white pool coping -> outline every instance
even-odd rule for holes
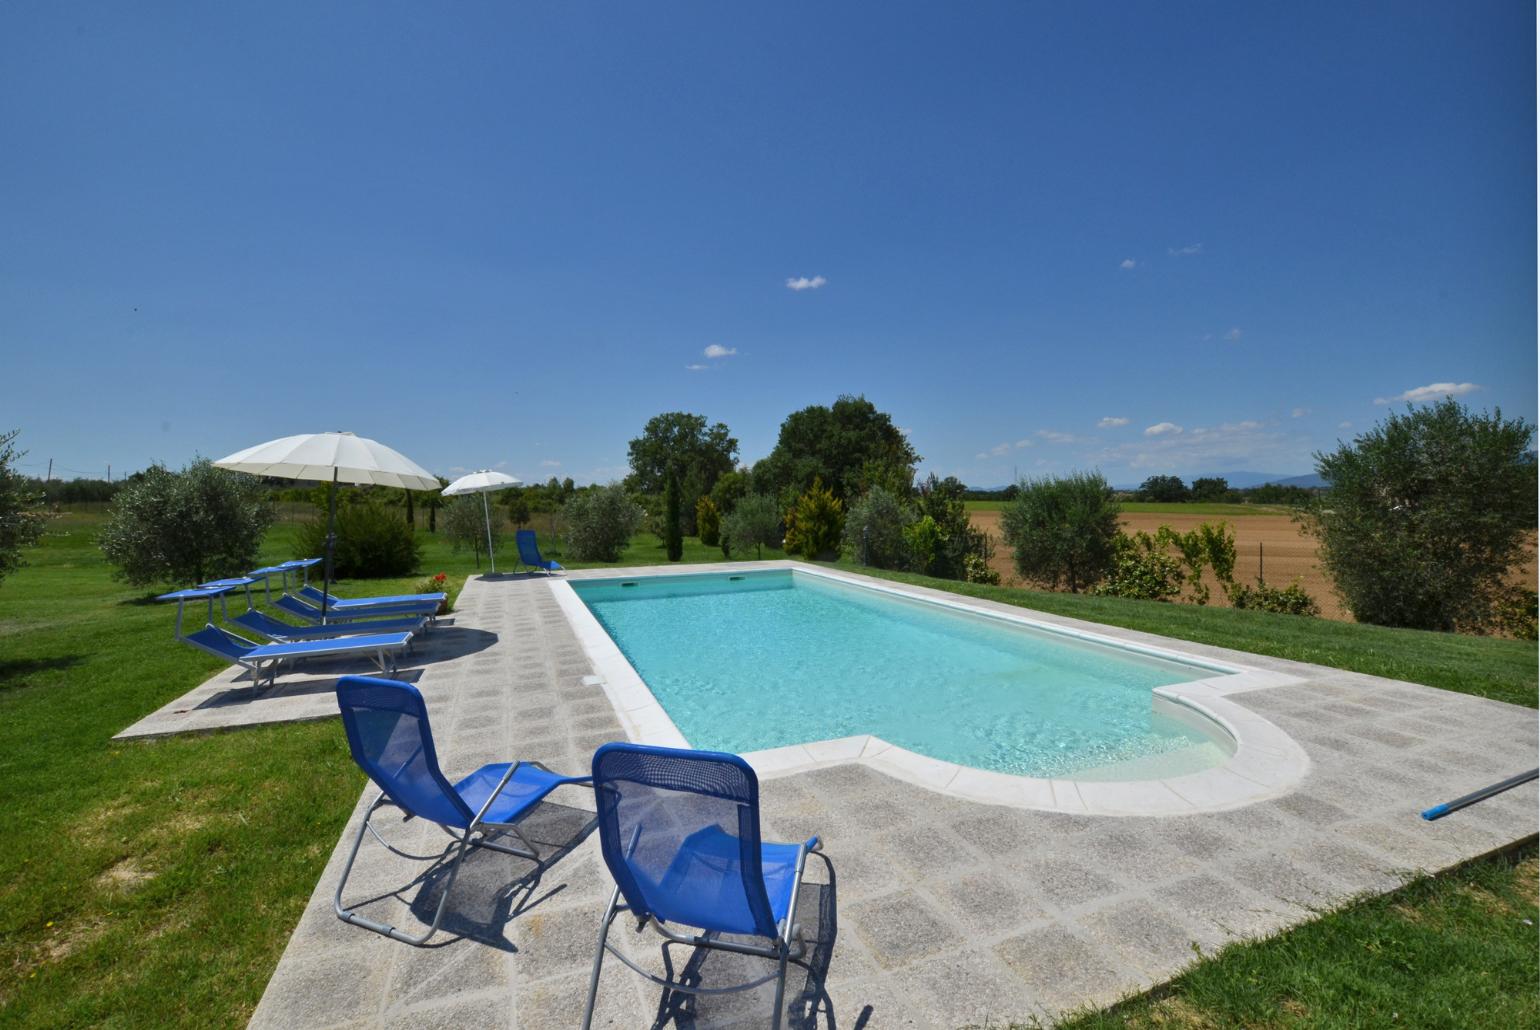
[[[912,589],[902,584],[787,560],[695,566],[574,570],[549,581],[550,589],[578,638],[624,730],[632,742],[686,748],[692,746],[567,580],[707,576],[790,569],[797,575],[827,579],[1124,650],[1222,671],[1211,677],[1155,688],[1154,694],[1209,719],[1232,738],[1236,752],[1224,763],[1202,771],[1168,778],[1112,781],[1035,778],[985,770],[927,757],[867,734],[750,752],[743,756],[763,779],[844,763],[857,763],[936,792],[977,802],[1066,813],[1118,816],[1185,815],[1236,808],[1289,793],[1309,773],[1310,761],[1304,750],[1278,726],[1229,699],[1232,694],[1304,682],[1301,677],[1187,651],[1177,639],[1159,647],[1034,618],[1027,609]]]

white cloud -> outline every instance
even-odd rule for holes
[[[704,356],[709,359],[719,359],[738,354],[736,348],[731,348],[718,344],[710,344],[703,351]]]
[[[685,365],[685,369],[689,371],[700,371],[705,370],[709,367],[705,364],[695,363]]]
[[[540,466],[544,468],[555,468],[560,467],[562,463],[559,461],[551,459],[545,459],[540,462]]]
[[[1233,327],[1224,334],[1224,339],[1230,342],[1237,342],[1241,340],[1243,336],[1243,330],[1239,327]]]
[[[1119,269],[1126,270],[1131,270],[1137,267],[1137,260],[1130,258],[1126,258],[1120,262]]]
[[[1214,430],[1209,430],[1201,428],[1195,429],[1193,433],[1200,433],[1219,432],[1223,433],[1252,432],[1263,428],[1263,423],[1253,420],[1246,420],[1235,423],[1223,423]]]
[[[1081,439],[1073,434],[1044,429],[1036,432],[1036,437],[1058,444],[1071,444],[1081,442]]]
[[[507,467],[509,463],[505,460],[496,463],[493,467],[496,469],[502,469]]]
[[[1164,421],[1147,427],[1144,431],[1144,436],[1153,437],[1176,434],[1180,434],[1184,431],[1182,427],[1168,421]]]
[[[449,469],[450,473],[463,474],[470,472],[468,468],[458,466],[454,466]]]
[[[1337,428],[1340,430],[1350,430],[1353,426],[1353,422],[1349,420],[1340,421]]]
[[[785,284],[787,288],[797,292],[812,289],[818,289],[825,285],[828,281],[824,276],[816,275],[812,277],[787,277]]]
[[[1034,446],[1034,441],[1029,438],[1024,438],[1016,441],[1014,446],[1019,449]]]
[[[1104,417],[1098,421],[1097,426],[1100,428],[1114,428],[1128,425],[1130,421],[1127,417]]]
[[[989,450],[990,455],[996,457],[1002,456],[1008,453],[1011,449],[1011,444],[1002,442],[996,445]]]
[[[1481,389],[1477,384],[1467,382],[1463,383],[1441,382],[1413,388],[1393,397],[1379,397],[1374,400],[1374,404],[1380,405],[1398,402],[1405,402],[1414,404],[1441,399],[1447,396],[1459,397]]]
[[[1293,418],[1302,418],[1309,414],[1311,409],[1304,407],[1296,407],[1291,410],[1290,415]]]
[[[984,461],[989,459],[990,455],[986,452],[980,452],[975,455],[975,460]]]
[[[1200,242],[1179,247],[1168,248],[1169,255],[1177,257],[1181,257],[1194,256],[1202,254],[1204,245]]]

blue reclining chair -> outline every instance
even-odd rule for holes
[[[539,569],[549,574],[555,571],[562,571],[564,567],[552,560],[544,559],[539,550],[535,531],[527,529],[516,530],[516,540],[519,563],[534,569]]]
[[[408,944],[422,946],[437,932],[460,865],[469,848],[478,847],[539,861],[539,853],[516,825],[552,791],[561,785],[589,783],[589,776],[560,776],[537,762],[488,763],[452,785],[440,770],[424,701],[415,685],[371,677],[347,676],[338,681],[337,698],[352,757],[381,792],[367,810],[335,892],[334,907],[338,918]],[[420,817],[437,824],[458,843],[433,921],[426,933],[414,937],[343,907],[343,892],[366,832],[371,833],[393,854],[414,858],[386,843],[369,821],[384,804],[398,807],[406,819]],[[525,845],[522,849],[488,840],[487,831],[513,833]]]
[[[799,844],[764,843],[760,839],[757,777],[751,767],[737,755],[612,742],[597,749],[592,764],[602,855],[617,885],[600,926],[583,1026],[590,1027],[605,951],[662,988],[694,994],[720,994],[745,990],[777,980],[773,1026],[780,1027],[788,960],[801,960],[803,948],[796,919],[797,894],[808,855],[821,848],[817,836]],[[651,924],[670,942],[778,960],[776,970],[744,984],[720,988],[701,988],[656,976],[638,966],[606,940],[612,923],[622,911]],[[763,946],[722,940],[720,934],[757,936],[769,941]],[[677,932],[667,924],[703,929],[700,935]]]

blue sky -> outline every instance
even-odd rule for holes
[[[0,20],[0,425],[21,429],[28,464],[94,474],[211,456],[291,433],[344,428],[383,440],[442,474],[493,465],[529,478],[609,479],[624,473],[626,443],[655,412],[684,409],[728,422],[749,462],[766,454],[787,412],[863,392],[905,427],[929,469],[983,485],[1022,475],[1097,466],[1118,483],[1156,472],[1309,471],[1311,452],[1365,427],[1419,388],[1452,383],[1473,404],[1536,418],[1535,11],[1522,4],[787,4],[294,5],[271,4],[5,4]]]

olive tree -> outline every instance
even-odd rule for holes
[[[1017,572],[1024,578],[1055,588],[1064,585],[1073,593],[1091,587],[1105,577],[1113,565],[1119,528],[1120,506],[1114,501],[1112,488],[1100,473],[1077,472],[1066,476],[1023,480],[1016,498],[1003,510],[1002,534],[1013,551]]]
[[[443,510],[444,522],[444,534],[457,554],[464,547],[471,547],[478,570],[482,555],[487,551],[488,525],[488,513],[499,510],[488,505],[484,510],[482,499],[478,496],[467,495],[446,499]],[[491,547],[496,548],[501,544],[501,518],[490,518]]]
[[[265,488],[256,478],[216,468],[206,459],[198,459],[177,473],[157,464],[117,493],[99,538],[101,549],[118,577],[133,585],[189,584],[242,573],[257,564],[260,546],[274,515]]]
[[[1303,513],[1304,528],[1320,540],[1321,558],[1345,604],[1358,620],[1383,625],[1440,630],[1487,628],[1505,591],[1506,576],[1526,557],[1528,539],[1536,524],[1536,457],[1532,447],[1534,427],[1521,419],[1505,420],[1498,409],[1489,414],[1473,412],[1449,397],[1442,402],[1396,414],[1333,452],[1316,454],[1318,473],[1329,485]]]
[[[750,547],[754,548],[757,557],[761,557],[763,546],[778,547],[782,541],[780,508],[774,498],[761,494],[751,494],[742,497],[732,511],[723,519],[722,542],[725,554],[737,553],[745,555]]]
[[[574,493],[564,507],[567,526],[567,557],[581,561],[616,561],[641,526],[644,516],[642,509],[628,495],[623,485],[614,483]]]
[[[28,479],[19,473],[15,466],[25,452],[18,452],[13,445],[19,430],[0,434],[0,581],[22,565],[21,549],[37,542],[43,527],[43,516],[40,510],[39,499],[32,490]]]

